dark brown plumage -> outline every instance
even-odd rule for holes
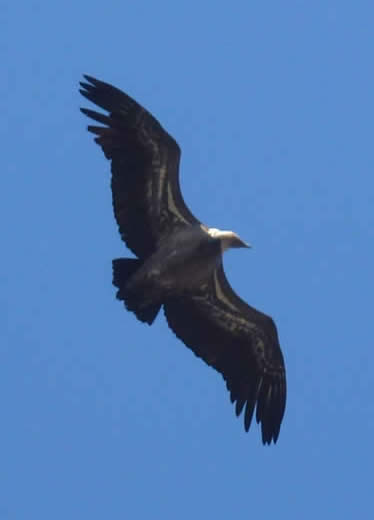
[[[114,87],[85,75],[86,82],[81,83],[82,95],[110,114],[106,115],[87,109],[81,109],[83,113],[103,126],[89,126],[88,130],[96,135],[95,141],[101,146],[106,157],[111,161],[113,208],[122,239],[138,258],[113,260],[113,283],[118,289],[117,296],[140,320],[152,324],[162,306],[169,326],[182,341],[199,357],[222,374],[238,415],[244,410],[244,425],[248,432],[255,409],[256,421],[261,424],[263,443],[268,444],[277,440],[285,408],[286,396],[285,367],[273,319],[251,307],[236,295],[227,281],[222,264],[223,251],[230,247],[247,247],[235,233],[208,228],[193,216],[183,201],[179,184],[180,148],[174,139],[166,132],[152,115],[126,94]]]

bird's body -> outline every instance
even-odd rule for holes
[[[151,285],[155,290],[160,292],[160,301],[170,295],[186,292],[193,294],[201,291],[210,279],[214,270],[222,259],[221,252],[221,243],[219,239],[212,237],[196,225],[186,229],[178,230],[169,237],[162,241],[159,247],[144,263],[129,280],[130,285],[144,286]],[[205,258],[203,263],[200,259]]]
[[[285,408],[286,392],[285,368],[275,325],[271,318],[249,306],[233,292],[224,273],[222,259],[224,251],[234,247],[248,247],[236,233],[207,227],[195,218],[184,203],[180,190],[178,176],[180,149],[175,141],[147,111],[126,94],[112,86],[85,75],[88,83],[82,83],[81,94],[109,112],[109,116],[87,109],[81,109],[84,114],[104,125],[87,127],[97,136],[95,140],[102,148],[106,157],[112,161],[112,191],[114,212],[122,238],[137,257],[113,260],[113,284],[118,288],[117,296],[139,320],[152,325],[162,306],[170,328],[197,356],[223,374],[238,416],[245,407],[244,420],[248,431],[255,408],[257,422],[261,422],[263,443],[276,442]]]

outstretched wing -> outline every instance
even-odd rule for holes
[[[277,441],[286,404],[286,381],[283,357],[280,349],[276,327],[272,319],[248,305],[236,295],[227,281],[222,265],[216,269],[210,284],[200,295],[180,298],[163,305],[169,326],[182,341],[199,357],[222,374],[226,382],[233,403],[236,402],[236,413],[238,417],[245,406],[244,420],[245,430],[249,430],[255,407],[257,423],[261,423],[263,444],[269,444]]]
[[[174,139],[166,132],[152,115],[124,92],[108,84],[88,76],[84,76],[87,82],[82,82],[80,91],[82,95],[109,113],[109,115],[83,108],[82,113],[105,126],[88,126],[88,130],[96,135],[95,141],[101,146],[107,159],[111,159],[113,208],[121,236],[127,245],[138,257],[143,258],[153,252],[158,242],[172,228],[199,223],[184,203],[180,190],[179,177],[180,148]]]

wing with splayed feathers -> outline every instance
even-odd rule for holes
[[[233,403],[236,402],[236,413],[239,417],[245,406],[244,420],[245,430],[248,431],[256,407],[256,421],[261,424],[263,444],[269,444],[277,441],[286,403],[286,381],[283,357],[280,349],[276,327],[272,319],[248,305],[235,294],[227,280],[222,265],[215,272],[210,285],[198,296],[192,296],[174,300],[164,305],[165,313],[169,326],[182,341],[199,357],[222,374],[226,382]]]
[[[87,82],[82,82],[80,91],[82,95],[109,113],[109,116],[86,108],[80,109],[83,113],[104,126],[88,126],[88,130],[97,136],[95,140],[102,148],[107,159],[111,159],[113,208],[121,236],[129,248],[141,259],[153,252],[160,238],[176,227],[199,223],[184,203],[180,190],[179,177],[180,148],[174,139],[166,132],[152,115],[124,92],[108,84],[88,76],[84,76]]]

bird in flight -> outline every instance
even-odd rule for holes
[[[96,136],[95,140],[111,163],[111,186],[114,213],[121,237],[137,258],[122,258],[113,260],[113,283],[117,289],[117,297],[141,321],[152,325],[162,306],[169,327],[181,341],[208,364],[222,374],[238,417],[244,409],[244,428],[249,431],[253,415],[261,426],[262,442],[267,445],[277,441],[286,404],[286,380],[283,356],[280,348],[276,326],[270,317],[248,305],[232,289],[226,277],[223,266],[223,254],[227,249],[250,247],[235,232],[206,227],[190,212],[182,197],[179,181],[179,165],[181,152],[177,143],[151,114],[127,94],[109,84],[86,75],[80,93],[107,113],[81,108],[82,113],[101,125],[89,125],[88,130]]]

